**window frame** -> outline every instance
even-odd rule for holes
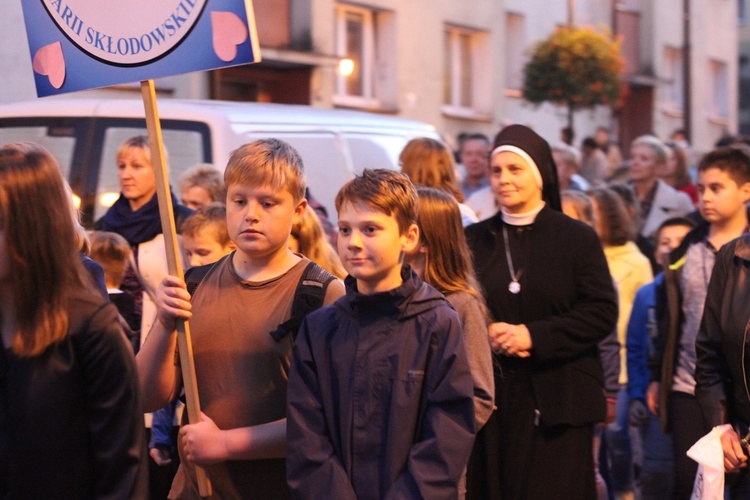
[[[451,91],[450,102],[445,103],[445,87],[443,91],[441,110],[447,116],[463,119],[471,119],[485,121],[491,121],[491,112],[492,92],[491,77],[493,73],[491,66],[491,52],[489,44],[490,36],[487,32],[446,23],[443,27],[443,46],[447,46],[451,53],[449,58],[444,57],[444,65],[450,61],[450,71]],[[462,86],[464,65],[461,57],[462,49],[460,40],[462,35],[469,37],[470,76],[469,85],[470,104],[466,106],[460,100],[464,90]],[[443,78],[446,78],[446,67],[443,66]],[[448,44],[445,37],[449,37]]]
[[[729,77],[729,64],[725,61],[712,58],[708,60],[710,80],[709,87],[709,118],[718,123],[724,123],[730,116],[729,88],[730,84]]]
[[[362,28],[362,63],[361,67],[362,81],[362,95],[349,94],[347,90],[347,77],[337,72],[333,102],[337,105],[365,108],[379,108],[381,104],[378,94],[378,89],[376,84],[378,75],[377,32],[376,19],[377,13],[372,9],[345,4],[335,4],[335,48],[337,56],[345,59],[347,55],[347,39],[346,32],[347,14],[354,14],[361,15],[363,19]]]
[[[681,116],[684,112],[684,76],[683,72],[684,58],[684,52],[682,48],[668,45],[664,45],[664,67],[666,87],[662,95],[661,102],[663,110],[670,115]]]

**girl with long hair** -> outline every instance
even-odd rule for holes
[[[313,208],[308,205],[299,223],[293,226],[290,235],[289,246],[292,251],[303,255],[319,265],[323,269],[340,279],[344,279],[347,274],[336,251],[327,239],[323,226],[320,219]]]
[[[463,327],[465,345],[474,384],[475,423],[477,431],[485,424],[493,411],[494,397],[494,378],[487,326],[489,320],[481,290],[475,277],[471,256],[464,234],[457,201],[449,194],[433,188],[419,187],[418,191],[419,201],[418,224],[420,231],[420,242],[415,252],[406,256],[406,261],[422,279],[442,293],[458,313]],[[465,479],[461,479],[460,491],[465,493]]]
[[[433,188],[419,187],[418,191],[419,201],[418,224],[420,231],[420,243],[415,254],[407,255],[407,261],[424,280],[443,294],[459,313],[463,323],[469,357],[475,382],[475,399],[477,426],[481,427],[488,418],[492,410],[492,378],[491,355],[487,333],[487,313],[480,287],[476,279],[469,249],[464,235],[456,200],[450,195]]]
[[[64,181],[56,161],[47,150],[33,143],[14,143],[0,147],[0,329],[3,345],[0,355],[0,493],[11,498],[89,498],[93,497],[142,498],[145,494],[145,472],[141,466],[145,448],[136,370],[132,353],[119,324],[116,309],[96,290],[81,261]]]

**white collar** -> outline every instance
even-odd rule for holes
[[[546,204],[543,200],[537,207],[528,212],[520,214],[513,214],[506,211],[505,208],[501,208],[502,218],[505,223],[514,226],[523,226],[532,224],[535,220],[536,216],[542,211]]]

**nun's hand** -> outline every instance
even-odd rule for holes
[[[502,322],[492,323],[488,326],[488,333],[492,350],[496,353],[510,356],[529,357],[532,346],[532,342],[528,328],[524,325],[514,325]]]

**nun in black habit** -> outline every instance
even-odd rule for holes
[[[604,420],[606,411],[602,371],[596,344],[614,329],[618,314],[615,292],[599,238],[591,227],[562,214],[556,168],[547,142],[532,130],[522,125],[511,125],[498,134],[490,160],[490,182],[501,209],[495,216],[466,229],[478,277],[484,290],[493,323],[488,328],[494,356],[497,411],[478,435],[468,471],[467,499],[595,499],[593,452],[593,425]]]

